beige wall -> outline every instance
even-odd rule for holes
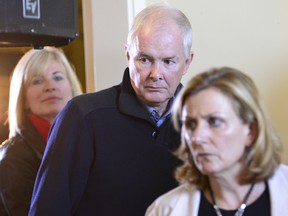
[[[288,89],[288,11],[288,0],[244,0],[238,1],[232,0],[203,0],[199,1],[193,0],[168,0],[167,2],[181,9],[191,21],[194,33],[194,40],[193,49],[195,56],[189,71],[183,80],[184,85],[190,77],[208,67],[217,66],[229,66],[237,68],[250,75],[255,81],[258,86],[273,123],[285,145],[285,162],[288,163],[288,101],[287,97]],[[86,0],[86,4],[92,2],[93,6],[88,9],[94,12],[94,33],[91,37],[96,44],[92,46],[91,41],[86,40],[86,46],[94,47],[90,53],[94,53],[94,63],[90,63],[91,70],[85,73],[96,75],[95,89],[99,90],[119,82],[122,76],[123,69],[126,65],[124,54],[124,45],[128,28],[130,17],[147,5],[153,2],[162,2],[158,0],[129,0],[125,1],[113,0],[102,1],[92,0]]]
[[[85,53],[86,86],[87,92],[91,92],[105,88],[120,83],[122,78],[122,74],[126,66],[124,47],[128,30],[128,20],[127,5],[126,1],[112,0],[98,1],[100,0],[82,0],[83,16],[84,45]]]

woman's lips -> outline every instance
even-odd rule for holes
[[[45,99],[41,101],[45,103],[46,102],[54,102],[62,99],[59,97],[47,97],[49,98],[45,98]]]

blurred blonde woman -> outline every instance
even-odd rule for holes
[[[0,150],[0,215],[3,216],[9,215],[18,216],[28,215],[34,182],[44,152],[49,131],[52,123],[56,116],[71,98],[82,93],[81,86],[73,69],[62,50],[54,47],[45,47],[42,49],[31,49],[21,58],[16,66],[12,75],[10,87],[8,121],[9,119],[9,139],[1,145]]]
[[[251,216],[259,215],[264,216],[274,216],[287,215],[288,197],[288,166],[281,163],[282,145],[266,115],[256,86],[250,77],[236,69],[224,67],[225,68],[215,68],[200,74],[191,79],[180,93],[174,108],[173,117],[175,126],[181,131],[182,144],[177,154],[184,162],[182,166],[177,169],[176,176],[181,185],[156,200],[149,208],[146,215],[153,216]]]

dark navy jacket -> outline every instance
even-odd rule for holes
[[[175,167],[179,165],[179,161],[171,152],[179,146],[180,136],[174,130],[169,117],[159,129],[150,121],[148,111],[139,103],[131,86],[128,69],[126,69],[122,84],[99,92],[82,95],[71,100],[56,119],[52,129],[42,163],[40,167],[34,190],[31,208],[29,215],[48,216],[68,216],[72,215],[83,216],[143,216],[148,206],[160,195],[177,186],[174,176]]]

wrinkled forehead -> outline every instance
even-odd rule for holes
[[[178,26],[173,24],[166,24],[168,25],[164,25],[157,27],[157,25],[153,26],[149,25],[145,25],[138,29],[133,42],[130,47],[130,51],[134,51],[135,52],[143,49],[143,48],[152,50],[156,50],[160,52],[161,50],[166,52],[169,50],[178,51],[182,52],[184,49],[183,39]]]

